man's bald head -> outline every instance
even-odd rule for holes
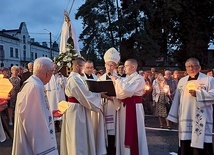
[[[125,66],[125,73],[128,75],[130,75],[137,71],[137,69],[138,65],[137,60],[133,59],[128,59],[127,61],[126,59]]]

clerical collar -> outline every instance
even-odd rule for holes
[[[94,79],[92,75],[93,74],[89,75],[85,73],[85,74],[88,80],[89,79]]]
[[[198,78],[199,74],[198,72],[194,77],[189,76],[188,81],[195,80],[199,79]]]
[[[111,80],[111,79],[107,74],[106,76],[106,80]]]

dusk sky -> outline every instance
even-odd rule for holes
[[[35,38],[35,41],[40,42],[44,41],[49,42],[49,33],[43,29],[46,29],[52,33],[52,41],[60,42],[60,36],[62,25],[64,21],[64,10],[68,11],[73,1],[73,0],[0,0],[0,30],[4,29],[8,30],[13,29],[18,29],[21,22],[26,22],[28,30],[31,38]],[[76,31],[77,37],[79,37],[79,35],[82,31],[82,20],[74,20],[74,14],[77,13],[77,9],[86,1],[84,0],[74,0],[74,5],[73,6],[70,15],[71,21],[72,19],[72,24]],[[210,49],[214,49],[214,45],[210,43]],[[81,45],[80,46],[81,49]]]
[[[46,29],[52,33],[52,41],[60,42],[60,36],[62,25],[64,21],[64,10],[68,11],[72,3],[72,0],[1,0],[0,5],[1,9],[0,10],[0,30],[4,29],[8,30],[13,29],[18,29],[21,22],[25,22],[29,33],[31,38],[35,38],[35,41],[40,42],[44,41],[49,42],[49,33],[43,29]],[[72,24],[76,31],[78,37],[82,30],[81,20],[75,20],[74,15],[79,7],[83,4],[85,0],[75,0],[70,15],[71,21],[72,19]]]

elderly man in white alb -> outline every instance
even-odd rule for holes
[[[33,75],[31,76],[25,81],[21,90],[18,94],[17,99],[15,111],[14,137],[12,151],[12,155],[58,155],[56,139],[52,114],[52,112],[50,109],[46,94],[45,93],[44,85],[48,83],[52,75],[53,69],[53,64],[52,60],[46,57],[40,57],[35,60],[34,64],[34,68]]]
[[[146,135],[145,131],[144,116],[144,111],[142,103],[142,94],[143,96],[145,86],[145,82],[143,77],[137,73],[137,68],[138,64],[136,60],[134,59],[128,59],[125,63],[125,72],[127,76],[123,79],[115,76],[111,76],[111,77],[115,84],[116,96],[116,97],[122,101],[121,103],[121,107],[119,111],[119,129],[118,127],[119,134],[116,135],[117,143],[116,149],[117,153],[115,154],[120,155],[148,155],[148,149]]]
[[[167,118],[168,119],[173,122],[178,123],[179,127],[179,155],[213,155],[212,133],[213,127],[213,109],[212,105],[214,104],[214,78],[206,75],[200,72],[201,68],[198,60],[194,58],[190,58],[186,61],[185,65],[188,75],[180,79],[177,88],[172,105],[171,109]]]
[[[112,99],[105,100],[104,98],[103,103],[103,111],[105,119],[107,134],[108,138],[107,149],[107,154],[109,154],[114,155],[116,151],[115,142],[116,126],[116,116],[118,115],[116,115],[118,107],[117,100],[115,97],[110,98]],[[100,81],[111,80],[110,76],[111,77],[113,75],[117,76],[116,68],[120,59],[120,55],[118,51],[114,48],[113,47],[109,49],[108,49],[104,55],[104,57],[106,73],[102,75],[99,79]]]

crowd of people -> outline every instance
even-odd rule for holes
[[[93,62],[80,57],[76,58],[72,63],[72,71],[68,77],[63,76],[57,65],[53,63],[50,59],[45,57],[37,58],[35,61],[28,64],[28,70],[24,71],[23,67],[13,66],[10,70],[4,67],[1,71],[5,78],[9,79],[14,88],[10,91],[10,97],[6,99],[0,99],[0,110],[3,116],[0,120],[0,141],[3,142],[6,138],[2,124],[3,119],[7,118],[9,126],[14,126],[14,134],[12,155],[50,154],[51,155],[122,155],[145,155],[149,154],[145,128],[144,115],[154,115],[158,118],[160,128],[171,129],[171,122],[178,123],[179,137],[178,155],[213,155],[212,139],[213,119],[214,89],[214,81],[210,72],[206,75],[200,72],[201,68],[198,60],[194,58],[188,59],[185,64],[186,70],[186,74],[181,77],[178,70],[171,71],[167,69],[159,72],[154,67],[146,71],[138,70],[138,62],[134,59],[127,59],[124,64],[120,62],[120,54],[115,48],[111,48],[106,51],[104,57],[105,65],[103,70],[96,71]],[[104,81],[112,81],[114,85],[116,96],[108,96],[106,92],[90,92],[85,80]],[[67,101],[67,108],[63,114],[58,109],[58,103],[63,100]],[[60,150],[58,150],[55,132],[61,132],[60,145]]]

